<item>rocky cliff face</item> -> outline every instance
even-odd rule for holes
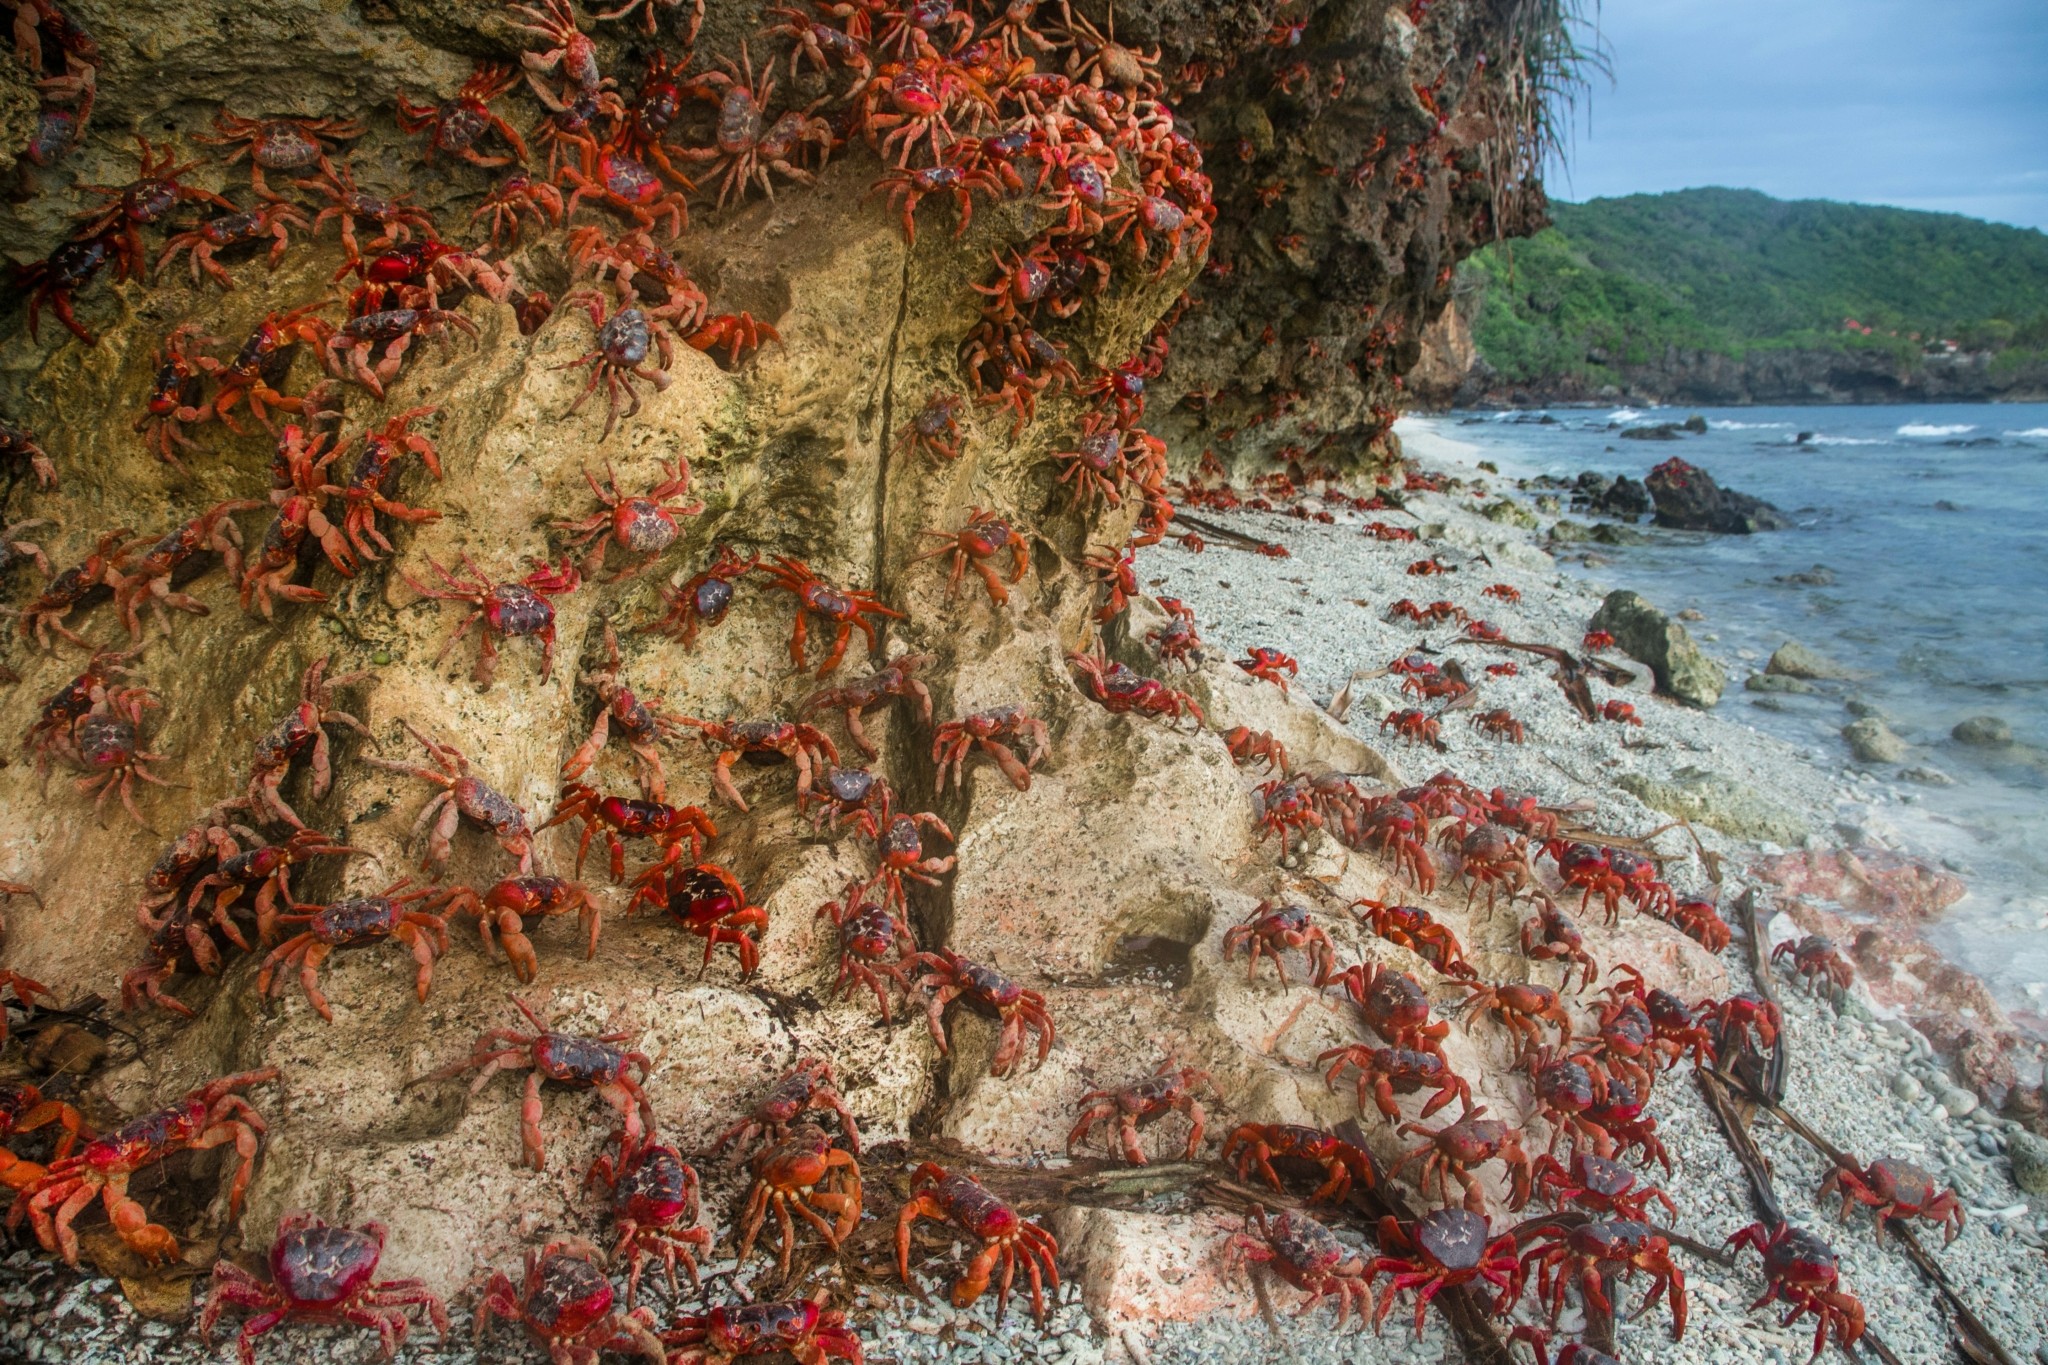
[[[0,872],[41,894],[9,909],[4,964],[72,1001],[117,997],[128,969],[154,961],[190,1018],[145,1007],[99,1024],[111,1054],[88,1078],[51,1082],[107,1126],[227,1072],[278,1069],[250,1098],[271,1126],[246,1218],[253,1245],[292,1207],[393,1227],[384,1270],[450,1289],[540,1240],[606,1226],[579,1175],[614,1131],[603,1103],[572,1089],[542,1097],[545,1172],[521,1167],[520,1083],[421,1082],[466,1055],[480,1030],[516,1025],[511,990],[568,1031],[620,1030],[647,1059],[652,1116],[685,1152],[703,1150],[801,1056],[826,1056],[869,1144],[950,1138],[1000,1158],[1058,1149],[1082,1091],[1129,1082],[1172,1053],[1215,1074],[1212,1120],[1340,1120],[1356,1108],[1262,1046],[1294,1002],[1221,957],[1222,935],[1261,899],[1377,895],[1386,869],[1321,844],[1287,870],[1255,838],[1252,792],[1216,733],[1241,724],[1282,738],[1298,762],[1399,782],[1391,766],[1316,709],[1213,659],[1182,680],[1210,728],[1109,713],[1078,690],[1066,653],[1096,640],[1150,674],[1155,607],[1109,617],[1086,555],[1124,544],[1148,498],[1133,476],[1116,507],[1078,503],[1058,461],[1097,407],[1073,389],[1136,356],[1162,319],[1179,318],[1140,418],[1184,467],[1208,448],[1239,469],[1283,455],[1354,468],[1387,458],[1396,387],[1463,251],[1540,213],[1540,190],[1485,178],[1511,128],[1474,64],[1503,38],[1493,6],[1444,0],[1419,25],[1388,3],[1119,5],[1116,36],[1055,44],[1042,65],[1094,55],[1113,93],[1058,106],[1116,144],[1118,189],[1146,172],[1133,148],[1169,125],[1145,100],[1152,47],[1185,136],[1173,184],[1184,216],[1206,217],[1192,162],[1214,179],[1214,234],[1139,245],[1110,226],[1063,240],[1102,263],[1070,315],[1040,314],[1078,382],[1019,356],[1040,393],[1034,420],[963,400],[957,460],[901,439],[932,398],[996,384],[1006,355],[963,365],[998,268],[1047,238],[1039,194],[979,189],[964,233],[944,192],[917,210],[915,244],[872,190],[886,168],[859,135],[765,195],[696,193],[674,255],[719,314],[747,314],[774,332],[736,361],[691,323],[664,337],[610,434],[597,328],[562,227],[531,219],[518,246],[488,253],[485,290],[445,285],[445,342],[417,339],[376,398],[360,381],[326,389],[336,419],[282,412],[349,445],[325,478],[346,485],[364,435],[406,412],[438,453],[438,478],[409,456],[384,495],[438,518],[380,522],[393,545],[338,575],[314,541],[276,561],[274,613],[245,610],[221,557],[204,548],[175,572],[119,687],[148,686],[137,745],[162,756],[134,792],[139,821],[77,789],[84,752],[60,722],[51,778],[23,759],[0,774]],[[875,868],[867,839],[813,831],[787,763],[735,767],[745,814],[713,795],[710,749],[684,735],[663,747],[670,801],[704,807],[720,830],[709,852],[767,913],[753,976],[661,914],[628,916],[600,835],[580,873],[605,913],[593,956],[567,921],[533,922],[540,977],[523,986],[460,918],[419,999],[413,957],[392,940],[327,957],[317,972],[333,1021],[312,1010],[290,962],[266,1002],[258,965],[206,922],[197,874],[172,881],[192,935],[151,940],[135,909],[166,842],[246,790],[257,743],[291,711],[309,667],[366,675],[335,692],[331,791],[319,795],[301,761],[281,790],[308,825],[366,853],[295,868],[291,896],[311,906],[426,880],[418,816],[439,788],[366,759],[433,766],[409,729],[449,746],[536,827],[561,799],[563,764],[591,732],[608,628],[621,641],[621,679],[671,714],[723,722],[795,716],[810,693],[916,652],[938,721],[1014,704],[1047,723],[1050,753],[1025,791],[980,756],[940,795],[927,725],[901,702],[866,720],[899,808],[942,816],[959,867],[908,898],[917,941],[992,964],[1044,997],[1059,1038],[1043,1068],[992,1077],[993,1028],[957,1007],[944,1057],[915,1009],[883,1026],[870,998],[835,998],[837,938],[814,910]],[[443,152],[429,169],[392,107],[451,100],[478,58],[508,58],[530,43],[482,0],[164,4],[79,0],[64,9],[97,43],[88,134],[62,156],[47,141],[79,107],[59,44],[34,69],[43,127],[0,117],[24,180],[0,217],[0,253],[41,261],[136,172],[136,136],[195,161],[215,113],[363,122],[337,153],[366,191],[409,195],[449,242],[481,244],[495,175]],[[101,269],[76,288],[77,340],[44,291],[37,339],[18,296],[0,328],[0,416],[33,432],[60,478],[44,490],[17,460],[6,516],[63,570],[118,530],[124,591],[151,539],[227,501],[253,565],[272,518],[274,440],[243,406],[205,421],[223,386],[206,372],[173,396],[199,408],[166,463],[137,431],[172,335],[219,369],[266,318],[318,303],[334,325],[344,258],[328,223],[292,231],[278,267],[223,251],[232,291],[174,261],[141,279]],[[644,573],[588,572],[553,602],[553,672],[531,638],[506,639],[490,686],[471,672],[484,622],[446,649],[469,607],[422,596],[434,563],[501,583],[581,553],[564,523],[602,514],[587,475],[633,494],[671,479],[682,461],[703,508]],[[753,573],[690,649],[645,628],[718,548],[801,559],[831,584],[870,591],[899,615],[828,677],[815,618],[803,676],[790,665],[796,599]],[[797,62],[755,6],[711,2],[690,75],[740,61],[778,81],[766,113],[813,107],[845,135],[847,71]],[[981,509],[1021,531],[1022,569],[1003,604],[925,555]],[[89,655],[21,619],[0,726],[23,734]],[[175,1162],[143,1198],[204,1263],[221,1167],[213,1154]],[[627,22],[594,25],[596,60],[632,98],[655,47],[680,52],[690,7],[649,2],[658,38]],[[464,820],[435,882],[486,889],[516,869],[498,840]],[[1481,963],[1512,954],[1515,913],[1439,908]],[[94,648],[131,646],[104,586],[61,622]],[[324,379],[319,335],[262,371],[272,391],[303,397]],[[1451,1058],[1498,1114],[1525,1105],[1498,1064],[1455,1041]],[[711,148],[725,86],[686,101],[667,145]],[[543,111],[522,86],[490,100],[545,166]],[[214,207],[188,200],[138,231],[146,265]],[[1702,995],[1716,968],[1677,936],[1646,954]],[[637,770],[615,729],[586,782],[635,796]],[[249,207],[247,171],[215,158],[183,177]],[[1425,967],[1333,917],[1346,958]],[[577,873],[574,825],[536,836],[539,869]],[[711,1167],[709,1225],[731,1226],[744,1185]],[[619,239],[631,222],[585,205],[568,224]],[[277,841],[292,832],[262,808],[224,817]],[[1009,8],[1050,33],[1067,27],[1051,4]],[[24,564],[10,588],[17,609],[45,588]],[[135,1261],[103,1234],[89,1250],[126,1273]],[[1338,1042],[1337,1024],[1316,1017],[1295,1046]],[[1125,970],[1149,952],[1174,964],[1164,975]],[[827,709],[808,715],[860,759]],[[713,188],[711,160],[677,166]]]

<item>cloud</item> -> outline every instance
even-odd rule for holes
[[[1568,163],[1548,177],[1560,198],[1579,199],[1714,184],[1755,188],[1782,198],[1822,198],[1938,209],[2048,230],[2048,38],[2048,5],[2038,0],[1967,0],[1934,8],[1913,0],[1611,0],[1600,13],[1600,33],[1613,54],[1615,84],[1597,86],[1582,106]]]

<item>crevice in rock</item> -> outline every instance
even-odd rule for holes
[[[911,274],[910,254],[906,251],[902,260],[899,295],[895,316],[891,327],[882,371],[881,420],[877,435],[877,468],[874,487],[873,520],[873,561],[871,571],[872,590],[878,594],[886,594],[885,574],[887,538],[884,533],[886,523],[891,439],[894,430],[893,401],[896,368],[902,331],[909,313]],[[884,639],[889,628],[885,621]]]

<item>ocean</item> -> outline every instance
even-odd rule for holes
[[[1641,527],[1645,546],[1584,546],[1604,562],[1582,563],[1573,546],[1559,554],[1562,571],[1637,591],[1670,612],[1696,607],[1705,618],[1691,627],[1734,675],[1717,711],[1791,742],[1825,763],[1847,766],[1853,760],[1840,734],[1851,698],[1872,704],[1915,749],[1903,766],[1930,768],[1954,780],[1948,787],[1898,779],[1897,769],[1872,769],[1887,785],[1871,826],[1895,833],[1907,850],[1943,861],[1966,878],[1972,891],[1931,930],[1930,939],[2021,1013],[2048,1016],[2048,526],[2048,404],[1771,408],[1561,409],[1404,418],[1412,426],[1472,448],[1469,459],[1492,461],[1506,480],[1592,471],[1638,478],[1673,454],[1708,470],[1720,484],[1770,500],[1796,522],[1795,530],[1735,537]],[[1740,682],[1788,638],[1815,648],[1857,675],[1810,696],[1774,694],[1764,706]],[[2010,748],[1974,748],[1950,738],[1956,722],[1978,714],[2003,718],[2016,739]],[[1709,431],[1670,443],[1619,439],[1622,427],[1683,420],[1697,410]]]

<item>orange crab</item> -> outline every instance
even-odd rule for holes
[[[947,590],[949,601],[956,594],[964,572],[970,565],[983,579],[991,602],[999,606],[1008,602],[1009,594],[995,564],[1007,553],[1011,562],[1007,583],[1014,585],[1022,581],[1028,569],[1028,544],[1009,522],[995,512],[970,506],[968,520],[958,531],[921,531],[920,535],[943,542],[938,547],[913,557],[912,564],[950,554],[952,558]]]

